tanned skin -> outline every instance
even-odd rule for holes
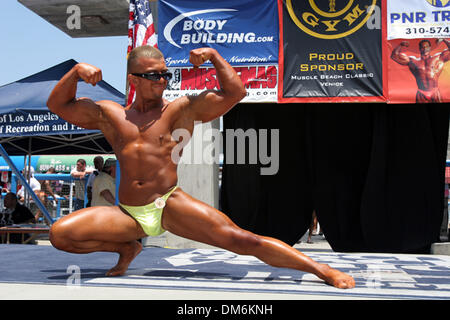
[[[216,50],[209,48],[201,48],[190,51],[190,61],[196,68],[209,60],[215,67],[221,90],[208,90],[195,97],[186,96],[170,102],[162,98],[168,80],[153,81],[128,74],[128,80],[135,86],[136,94],[135,102],[125,108],[114,102],[105,100],[95,102],[86,98],[76,99],[77,81],[81,79],[95,86],[102,78],[101,70],[91,65],[83,63],[78,64],[61,79],[52,92],[47,103],[50,110],[67,121],[84,128],[101,130],[113,149],[120,164],[121,176],[119,191],[120,204],[134,206],[144,206],[165,194],[177,184],[177,165],[171,158],[172,151],[178,142],[173,140],[171,134],[175,129],[186,129],[192,134],[195,121],[208,122],[226,113],[245,96],[246,91],[238,75]],[[168,199],[162,215],[162,227],[173,234],[221,248],[243,255],[252,255],[272,266],[290,268],[313,273],[330,285],[340,288],[352,288],[356,284],[351,276],[315,261],[283,242],[273,238],[256,235],[239,227],[220,211],[186,194],[181,188],[177,188]],[[119,206],[107,207],[90,207],[71,213],[54,223],[50,232],[50,240],[56,248],[73,253],[87,253],[101,251],[119,253],[118,264],[106,273],[110,276],[123,275],[131,262],[142,249],[142,245],[136,240],[147,236],[139,224]],[[134,73],[163,72],[167,70],[164,58],[158,59],[141,57]]]
[[[427,39],[419,43],[420,58],[409,57],[405,52],[409,45],[408,41],[401,42],[392,52],[391,57],[393,60],[401,65],[408,66],[412,74],[415,78],[418,87],[418,91],[416,95],[416,103],[432,103],[443,102],[438,87],[438,81],[446,62],[450,60],[450,50],[446,50],[438,54],[431,55],[431,43]],[[447,46],[450,49],[450,41],[446,39],[437,39],[435,43],[439,44],[442,40]]]

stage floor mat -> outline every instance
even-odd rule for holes
[[[228,251],[216,249],[187,249],[145,248],[133,262],[124,276],[118,277],[106,277],[105,273],[116,264],[118,255],[113,253],[72,254],[60,251],[50,246],[22,245],[0,245],[0,283],[40,284],[74,286],[104,286],[120,288],[149,288],[153,289],[223,291],[234,292],[279,293],[306,295],[315,295],[319,300],[321,295],[344,297],[391,299],[450,299],[450,256],[397,254],[351,253],[321,252],[303,252],[315,260],[348,273],[355,278],[356,285],[354,289],[340,290],[327,285],[314,275],[289,269],[270,267],[253,256],[241,256]]]

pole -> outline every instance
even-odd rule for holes
[[[46,218],[50,225],[54,223],[54,221],[45,207],[42,203],[38,196],[35,194],[26,180],[17,168],[13,162],[10,158],[6,151],[0,143],[0,154],[5,160],[8,164],[11,169],[15,174],[21,182],[23,186],[33,199],[40,210],[44,215],[45,219]]]

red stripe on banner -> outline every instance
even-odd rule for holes
[[[388,73],[389,71],[388,64],[389,58],[389,54],[387,36],[387,0],[381,0],[382,30],[382,66],[383,78],[382,76],[383,84],[383,95],[385,98],[387,103],[389,103]]]
[[[278,72],[278,102],[281,103],[285,102],[283,98],[283,91],[284,61],[284,49],[283,42],[284,44],[283,37],[283,0],[278,0],[278,9],[279,31],[279,56],[278,61],[279,59]]]

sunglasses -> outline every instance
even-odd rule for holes
[[[159,73],[153,72],[149,72],[151,73],[132,73],[132,75],[144,78],[150,80],[154,81],[158,81],[162,78],[167,81],[169,81],[172,77],[172,73],[168,72]]]

